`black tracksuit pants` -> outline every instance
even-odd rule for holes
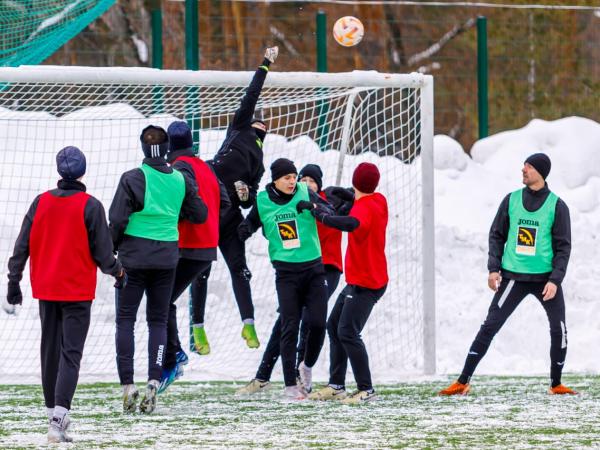
[[[275,365],[280,355],[281,327],[281,318],[279,315],[273,327],[273,328],[259,367],[257,372],[255,378],[261,380],[266,381],[270,380]],[[325,265],[325,279],[327,283],[327,298],[328,300],[335,291],[338,285],[341,273],[335,266]],[[305,316],[306,310],[303,311],[299,337],[296,368],[302,360],[303,362],[306,351],[306,339],[308,335],[308,327]]]
[[[250,280],[252,275],[247,266],[246,257],[245,243],[238,238],[237,227],[244,220],[240,210],[236,208],[226,217],[221,219],[221,223],[219,239],[219,248],[230,272],[234,294],[242,320],[247,319],[254,319],[254,310],[251,293]],[[194,319],[194,323],[204,323],[204,313],[207,296],[207,280],[210,273],[210,268],[207,273],[199,276],[192,284],[192,303],[198,314]]]
[[[39,300],[39,311],[41,323],[41,370],[43,391],[46,408],[52,408],[60,406],[70,410],[72,401],[77,385],[82,354],[90,323],[91,301],[51,301]]]
[[[375,290],[352,285],[347,285],[340,294],[328,319],[327,326],[330,342],[330,375],[329,384],[344,386],[348,360],[350,360],[351,367],[359,390],[372,390],[372,383],[367,351],[360,335],[369,317],[374,306],[383,295],[387,286]]]
[[[563,366],[565,361],[567,349],[567,333],[565,319],[565,306],[562,287],[558,286],[557,293],[553,299],[544,302],[542,292],[546,282],[526,282],[511,280],[504,277],[491,303],[487,316],[473,342],[466,359],[459,381],[466,384],[473,374],[478,364],[486,353],[494,337],[525,297],[530,294],[537,298],[545,310],[549,321],[551,344],[550,352],[551,366],[550,373],[552,386],[560,385]]]
[[[145,292],[146,295],[146,317],[149,331],[148,350],[148,380],[160,380],[162,372],[164,354],[166,350],[167,334],[167,322],[169,310],[169,306],[175,275],[175,269],[126,269],[128,280],[124,288],[116,290],[116,334],[117,366],[121,385],[132,384],[134,381],[134,329],[138,309]]]
[[[299,271],[292,271],[276,270],[276,288],[278,297],[281,326],[280,354],[281,354],[285,385],[290,386],[296,385],[296,347],[298,339],[299,327],[303,308],[307,308],[304,317],[308,327],[308,335],[306,341],[305,363],[309,366],[313,366],[318,358],[324,340],[327,311],[327,293],[323,266],[321,264]]]
[[[211,261],[195,260],[194,259],[180,258],[176,270],[174,283],[170,301],[167,329],[167,347],[163,365],[166,369],[175,366],[177,352],[182,350],[178,332],[176,301],[198,275],[202,273],[206,270],[210,270]]]

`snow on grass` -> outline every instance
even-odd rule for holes
[[[402,448],[521,449],[546,448],[573,449],[592,446],[598,443],[597,417],[600,413],[600,386],[598,377],[568,376],[566,382],[583,392],[577,397],[548,396],[546,380],[538,377],[477,377],[470,396],[446,398],[436,396],[436,392],[452,379],[445,379],[379,386],[379,401],[359,406],[348,406],[335,403],[309,401],[288,403],[281,400],[282,386],[277,385],[261,396],[238,398],[233,395],[240,383],[176,383],[160,397],[157,411],[151,416],[121,414],[120,387],[113,384],[83,384],[78,388],[73,407],[73,437],[77,440],[70,448],[174,448],[181,449],[214,448]],[[5,385],[0,391],[0,448],[36,448],[45,444],[46,422],[40,386]]]

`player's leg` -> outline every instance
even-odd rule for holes
[[[494,337],[524,298],[530,293],[527,283],[520,282],[503,278],[489,308],[487,316],[483,323],[470,348],[461,374],[456,382],[452,384],[447,388],[439,392],[440,395],[446,395],[467,394],[470,388],[469,381],[477,366],[486,353]]]
[[[208,267],[197,276],[192,282],[190,292],[192,307],[192,313],[193,335],[195,351],[202,355],[206,355],[210,353],[210,345],[208,341],[205,329],[205,312],[208,289],[208,280],[211,270],[211,264],[209,263]]]
[[[222,227],[219,242],[219,247],[230,272],[234,294],[243,323],[242,336],[250,348],[258,348],[260,343],[256,334],[254,323],[254,310],[251,293],[250,280],[252,275],[246,264],[245,249],[245,243],[239,239],[237,232],[237,227],[243,218],[239,210],[229,217],[227,223]]]
[[[551,386],[549,392],[551,394],[577,394],[577,392],[563,385],[561,379],[567,352],[567,332],[565,314],[565,305],[562,287],[559,284],[555,297],[552,299],[544,301],[542,293],[543,287],[546,284],[541,282],[536,296],[546,311],[549,323],[551,341],[550,354],[551,366],[550,370]]]
[[[41,367],[41,375],[43,392],[45,404],[49,421],[52,419],[55,405],[55,389],[60,359],[62,334],[61,317],[61,311],[57,302],[40,300],[38,305],[41,325],[41,341],[40,345]]]
[[[296,381],[296,349],[302,305],[300,295],[303,279],[296,273],[290,272],[282,272],[278,271],[276,275],[276,289],[278,297],[279,308],[281,320],[281,334],[280,351],[287,396],[291,398],[297,398],[301,396]]]
[[[166,347],[167,333],[167,322],[169,307],[175,276],[175,269],[164,269],[162,270],[148,270],[148,276],[146,286],[146,295],[147,299],[146,314],[149,335],[148,340],[148,382],[145,395],[140,404],[140,411],[146,413],[152,413],[156,406],[156,397],[162,372],[164,353]]]
[[[310,394],[308,399],[319,400],[340,400],[346,398],[345,383],[345,378],[347,370],[348,356],[338,337],[338,327],[347,293],[351,291],[351,286],[346,286],[339,295],[327,321],[327,333],[329,337],[330,347],[330,353],[329,382],[327,386],[320,390]]]
[[[325,277],[327,288],[327,299],[329,300],[337,288],[340,279],[341,273],[338,269],[330,265],[325,265]],[[297,362],[297,367],[303,361],[306,348],[306,339],[308,332],[308,327],[305,319],[306,309],[303,309],[303,312],[298,343]]]
[[[68,442],[72,440],[66,433],[70,423],[69,412],[78,381],[81,358],[90,323],[91,301],[82,301],[78,302],[60,302],[62,313],[62,339],[60,361],[55,392],[55,405],[53,417],[49,431],[49,440],[56,442]]]
[[[179,338],[178,331],[176,301],[198,275],[205,270],[207,266],[210,267],[210,262],[183,258],[180,258],[177,265],[169,309],[167,332],[167,346],[163,364],[164,369],[173,369],[177,360],[177,353],[182,352],[181,344]]]
[[[145,290],[146,277],[144,271],[130,268],[126,269],[128,276],[128,280],[125,286],[121,289],[115,289],[116,303],[116,336],[117,368],[121,385],[123,386],[123,404],[124,412],[136,412],[138,393],[134,383],[134,354],[135,350],[134,329],[137,316],[137,312]]]
[[[347,295],[338,324],[338,336],[348,356],[357,385],[357,391],[343,402],[350,403],[361,403],[375,399],[375,394],[372,383],[367,350],[361,337],[361,333],[375,305],[385,292],[386,286],[380,289],[370,289],[354,286],[351,295]]]
[[[317,269],[311,269],[309,277],[304,284],[303,299],[305,314],[303,319],[307,326],[308,330],[306,341],[306,348],[303,360],[298,369],[301,382],[303,388],[308,394],[312,389],[312,368],[318,359],[325,338],[327,315],[327,303],[328,295],[326,284],[324,271],[321,266]]]
[[[257,393],[269,387],[271,375],[275,365],[280,355],[281,331],[281,319],[279,315],[272,329],[270,337],[263,355],[258,369],[254,378],[246,385],[238,390],[236,394],[241,395]]]

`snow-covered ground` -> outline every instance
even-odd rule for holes
[[[526,156],[535,152],[547,152],[554,166],[548,180],[550,186],[571,208],[573,243],[572,261],[564,284],[569,334],[569,349],[566,371],[598,372],[600,363],[593,350],[600,336],[595,298],[600,282],[600,270],[593,259],[600,249],[597,233],[600,217],[598,206],[600,183],[600,123],[574,117],[551,122],[535,120],[522,129],[501,133],[476,143],[469,158],[458,143],[446,136],[435,136],[435,168],[437,355],[438,373],[458,373],[470,343],[487,311],[493,293],[486,288],[487,232],[500,201],[510,191],[521,188],[520,170]],[[53,158],[57,149],[47,147],[47,142],[68,142],[88,151],[88,185],[90,192],[102,199],[107,209],[120,174],[140,158],[137,136],[142,127],[151,122],[165,126],[174,118],[166,116],[146,118],[126,105],[102,107],[111,109],[116,117],[128,119],[117,122],[107,119],[85,120],[95,116],[91,110],[76,112],[55,121],[48,114],[27,115],[14,122],[15,113],[0,110],[0,127],[5,138],[0,152],[4,161],[0,183],[0,199],[6,210],[1,222],[0,248],[3,262],[8,258],[22,217],[35,193],[51,187],[55,179]],[[219,379],[244,379],[252,376],[262,352],[246,350],[239,336],[239,317],[231,295],[226,267],[220,260],[213,271],[207,308],[208,332],[214,354],[207,358],[194,358],[186,378]],[[479,369],[479,373],[545,374],[548,369],[549,337],[544,311],[534,298],[527,298],[504,327]],[[407,352],[419,343],[406,320],[415,320],[405,288],[409,280],[396,276],[392,290],[377,307],[364,335],[372,354],[374,380],[403,380],[403,376],[395,364],[398,347]],[[381,189],[389,198],[392,225],[388,235],[390,260],[395,264],[394,273],[406,273],[401,267],[418,257],[403,230],[416,224],[406,187],[418,185],[420,161],[408,166],[391,157],[380,159],[373,154],[345,158],[342,184],[348,184],[353,167],[365,158],[384,167]],[[26,380],[15,376],[15,367],[37,370],[38,323],[35,303],[27,298],[21,316],[16,320],[0,311],[0,338],[4,343],[0,365],[0,378],[6,383]],[[85,373],[106,372],[107,364],[114,365],[113,304],[109,280],[103,277],[94,309],[94,318],[82,367]],[[248,253],[249,265],[254,273],[253,286],[260,337],[265,345],[275,313],[273,279],[264,241],[259,234],[251,239]],[[265,147],[265,167],[277,157],[294,155],[299,168],[306,163],[318,163],[325,169],[324,185],[334,184],[339,153],[335,151],[320,152],[315,143],[306,137],[288,141],[281,136],[269,135]],[[223,131],[203,131],[201,156],[210,157],[223,139]],[[325,377],[328,353],[323,353],[316,378]],[[143,376],[144,363],[142,357],[137,361],[138,375]],[[138,353],[143,353],[143,337],[138,337]],[[5,296],[6,281],[1,279],[0,295]],[[114,381],[114,372],[111,376],[100,378]],[[268,169],[262,184],[269,178]]]

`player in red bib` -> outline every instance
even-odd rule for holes
[[[380,173],[376,166],[370,163],[361,163],[354,171],[352,182],[355,193],[354,203],[348,216],[321,216],[321,221],[326,225],[348,232],[348,244],[345,260],[345,276],[347,284],[339,296],[329,317],[327,327],[330,340],[330,377],[328,386],[310,395],[309,398],[316,400],[332,400],[339,399],[346,403],[363,403],[376,398],[372,384],[367,352],[360,335],[375,305],[385,292],[388,281],[387,262],[385,253],[386,231],[388,220],[388,209],[386,197],[374,191],[379,183]],[[355,393],[348,397],[345,390],[345,378],[349,359],[359,389]]]
[[[77,384],[81,358],[90,322],[91,303],[95,297],[97,268],[117,278],[117,285],[124,283],[125,275],[120,262],[115,259],[112,253],[113,246],[103,206],[98,200],[86,193],[86,186],[80,181],[86,170],[85,155],[77,147],[66,147],[56,155],[57,169],[61,177],[56,188],[36,196],[25,217],[11,257],[8,262],[9,277],[7,300],[10,305],[22,304],[20,282],[28,258],[30,262],[30,277],[33,297],[39,299],[39,311],[41,322],[41,367],[43,391],[49,421],[48,442],[52,443],[73,441],[67,433],[70,422],[68,414]]]
[[[219,238],[219,228],[220,216],[227,211],[231,204],[225,187],[217,178],[212,168],[195,154],[193,148],[193,138],[189,125],[183,121],[174,121],[168,128],[169,150],[166,156],[168,161],[173,167],[198,186],[198,195],[202,198],[208,209],[207,221],[199,225],[186,220],[179,221],[179,257],[170,305],[167,330],[167,345],[163,365],[163,370],[158,391],[160,393],[183,374],[183,365],[188,364],[188,358],[181,346],[178,334],[176,301],[195,279],[199,277],[207,279],[210,273],[211,263],[217,259],[217,249]],[[197,301],[192,304],[192,315],[195,350],[200,354],[207,354],[211,351],[207,341],[205,346],[200,345],[205,337],[203,325],[204,305]]]

